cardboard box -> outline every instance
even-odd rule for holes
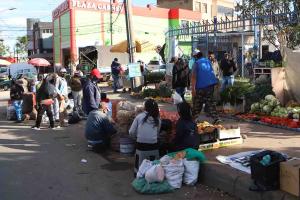
[[[280,163],[280,189],[284,191],[299,197],[300,195],[300,159],[295,159],[289,161]]]

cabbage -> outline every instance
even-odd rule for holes
[[[269,106],[267,105],[263,107],[263,111],[266,113],[270,113],[272,110],[273,109]]]
[[[293,119],[299,119],[299,114],[293,114]]]
[[[269,101],[276,100],[276,97],[272,95],[267,95],[266,97],[265,95],[265,100]]]
[[[260,108],[260,104],[259,103],[255,103],[251,105],[251,111],[255,111],[259,109]]]

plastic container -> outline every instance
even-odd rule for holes
[[[266,191],[269,190],[275,190],[279,189],[280,185],[280,162],[282,162],[286,161],[286,158],[281,154],[277,152],[267,150],[252,156],[250,159],[251,173],[251,177],[254,181],[255,184],[261,189]],[[264,166],[261,162],[266,155],[270,155],[271,159],[268,165]]]
[[[132,139],[128,137],[121,137],[120,140],[120,153],[125,154],[133,155],[132,154],[134,153],[135,149],[135,141]]]

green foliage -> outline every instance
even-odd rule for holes
[[[164,80],[165,74],[162,72],[150,72],[152,73],[147,73],[146,75],[146,79],[148,83],[159,83]]]
[[[16,51],[18,54],[22,54],[26,53],[27,49],[27,47],[28,41],[27,36],[21,36],[23,37],[18,37],[17,40],[16,45],[15,43]]]
[[[251,95],[255,88],[255,85],[251,83],[249,79],[241,78],[238,79],[237,78],[233,86],[227,88],[222,92],[221,93],[221,99],[223,103],[229,103],[232,105],[238,104],[242,102],[243,97],[245,97],[249,95]]]
[[[4,45],[2,41],[0,41],[0,56],[4,56],[8,54],[9,52],[9,47],[5,45]]]
[[[159,96],[159,90],[150,88],[146,88],[148,89],[144,89],[142,93],[143,98],[150,97],[154,98]]]
[[[159,96],[161,97],[168,98],[172,96],[172,90],[168,87],[166,86],[168,85],[161,85],[159,88]]]

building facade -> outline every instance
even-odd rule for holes
[[[25,21],[27,21],[27,36],[28,42],[27,46],[28,56],[31,56],[33,53],[33,39],[34,41],[33,34],[33,25],[37,22],[39,22],[39,19],[35,18],[29,18]]]
[[[81,48],[92,46],[108,46],[117,44],[127,40],[124,10],[123,3],[114,3],[111,10],[109,2],[104,2],[93,0],[66,0],[58,7],[53,12],[53,25],[54,63],[59,63],[66,66],[78,63],[82,53]],[[172,9],[152,7],[139,7],[133,6],[132,13],[134,39],[139,41],[143,44],[148,44],[154,46],[158,45],[162,46],[166,42],[165,35],[169,28],[174,26],[179,27],[188,22],[199,22],[202,18],[201,13],[177,8]],[[112,22],[112,30],[110,25]]]

